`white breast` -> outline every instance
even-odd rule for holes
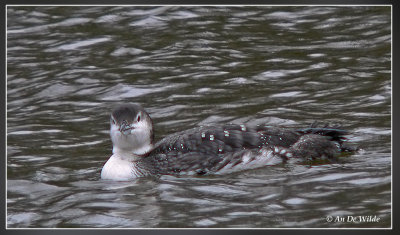
[[[135,164],[127,159],[123,158],[122,158],[117,154],[113,154],[110,158],[106,163],[103,168],[101,172],[101,178],[103,179],[112,180],[123,181],[130,180],[136,178],[135,171]]]

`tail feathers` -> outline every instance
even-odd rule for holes
[[[324,124],[326,125],[322,127],[318,127],[318,122],[313,122],[315,123],[311,124],[309,128],[306,128],[297,130],[298,133],[307,134],[316,134],[324,136],[329,136],[332,141],[336,141],[340,143],[341,143],[347,139],[343,136],[348,134],[348,131],[341,129],[340,130],[341,126],[337,125],[333,126],[329,126],[329,124]]]
[[[359,151],[360,149],[360,147],[358,146],[352,146],[345,143],[341,143],[340,145],[342,153],[343,152],[352,152]]]
[[[299,139],[292,145],[288,148],[275,147],[274,153],[280,156],[284,161],[291,157],[314,161],[326,161],[335,162],[342,151],[343,152],[353,152],[358,150],[358,148],[347,144],[345,136],[349,132],[340,128],[342,127],[338,125],[325,125],[321,127],[315,121],[310,127],[296,130],[300,135]]]
[[[361,148],[354,146],[350,145],[346,143],[347,139],[345,135],[349,134],[349,132],[340,128],[343,128],[339,125],[332,125],[326,124],[321,127],[318,127],[318,122],[315,122],[311,124],[309,128],[306,128],[297,130],[297,132],[303,134],[303,135],[310,134],[316,134],[329,137],[329,140],[334,141],[335,141],[339,144],[341,152],[354,152],[359,150]]]

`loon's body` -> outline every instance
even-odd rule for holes
[[[134,104],[124,104],[114,109],[111,115],[111,126],[110,133],[113,144],[113,154],[104,166],[101,173],[102,179],[119,180],[127,180],[150,175],[191,175],[220,174],[278,164],[291,158],[304,159],[333,158],[342,151],[352,150],[342,145],[346,131],[328,127],[322,128],[312,127],[298,130],[292,130],[266,126],[253,126],[229,124],[222,126],[214,126],[200,127],[170,135],[154,145],[153,123],[149,115],[141,106]]]

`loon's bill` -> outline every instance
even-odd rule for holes
[[[309,160],[320,159],[333,159],[343,151],[353,151],[356,150],[344,144],[346,131],[331,127],[318,128],[314,125],[308,128],[294,130],[260,125],[256,126],[229,124],[218,126],[212,126],[200,127],[177,133],[166,137],[156,144],[154,142],[153,122],[149,115],[139,104],[124,104],[115,108],[112,112],[110,122],[110,134],[113,145],[113,154],[103,167],[101,174],[101,179],[120,180],[129,180],[139,177],[154,175],[192,175],[221,174],[271,165],[279,164],[292,158]]]

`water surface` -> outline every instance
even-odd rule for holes
[[[386,228],[391,226],[391,20],[390,7],[335,7],[331,6],[295,7],[189,7],[167,6],[142,7],[132,6],[73,7],[45,6],[32,7],[8,6],[7,13],[7,228],[43,227],[148,228],[187,227],[258,228],[329,227],[373,227]],[[322,123],[338,123],[351,132],[349,140],[363,148],[358,153],[342,158],[339,163],[318,165],[287,164],[221,176],[145,178],[130,182],[111,183],[100,180],[100,170],[112,152],[108,131],[110,109],[120,102],[134,102],[142,104],[154,119],[156,140],[172,133],[207,124],[239,123],[266,124],[293,128],[306,127],[316,120]],[[378,216],[380,222],[326,222],[330,215],[333,219],[351,216]]]

